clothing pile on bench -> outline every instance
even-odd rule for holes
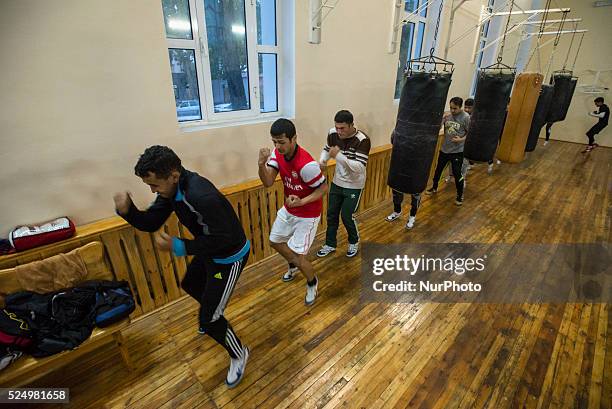
[[[0,370],[16,360],[24,352],[36,357],[44,357],[77,347],[90,336],[95,326],[105,327],[125,319],[135,308],[135,302],[128,283],[124,281],[95,280],[83,282],[72,288],[42,294],[31,291],[19,291],[5,297],[5,308],[0,311]]]

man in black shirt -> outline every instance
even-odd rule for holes
[[[151,146],[141,155],[135,167],[135,174],[143,180],[157,196],[152,205],[144,211],[137,209],[127,192],[116,193],[114,199],[117,213],[138,230],[150,232],[157,232],[174,210],[180,222],[195,236],[193,240],[171,237],[162,230],[155,235],[155,243],[160,250],[171,251],[177,256],[194,255],[180,286],[200,303],[199,320],[201,334],[208,334],[227,350],[231,358],[226,384],[231,388],[237,385],[243,377],[250,350],[242,344],[223,314],[238,279],[248,259],[250,244],[232,206],[218,189],[207,179],[182,167],[180,159],[170,148],[163,146]]]
[[[589,112],[589,116],[593,116],[598,118],[598,122],[592,127],[587,131],[586,135],[589,140],[588,146],[586,148],[582,153],[586,153],[589,152],[599,145],[594,141],[594,136],[603,130],[608,124],[610,115],[610,111],[608,106],[604,102],[604,97],[597,97],[594,101],[597,108],[598,106],[598,111]]]

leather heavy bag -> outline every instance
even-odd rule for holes
[[[576,88],[577,82],[578,77],[572,77],[570,80],[570,84],[568,93],[566,94],[566,98],[563,103],[560,120],[561,121],[565,120],[566,117]]]
[[[473,110],[470,120],[470,124],[464,147],[464,157],[472,161],[485,162],[493,159],[503,130],[508,104],[515,76],[515,73],[495,73],[480,71],[478,79]]]
[[[532,121],[528,138],[525,149],[526,152],[531,152],[535,150],[542,127],[546,124],[546,118],[552,102],[554,91],[554,87],[551,85],[542,85],[540,93]]]
[[[451,80],[451,73],[446,72],[438,73],[416,72],[406,76],[400,99],[396,124],[394,131],[393,144],[388,180],[388,185],[393,189],[402,193],[413,194],[421,193],[426,188],[430,169],[434,156],[446,100]]]
[[[525,148],[529,134],[530,129],[542,86],[543,75],[538,73],[523,72],[516,77],[510,100],[507,118],[505,122],[501,139],[496,154],[497,158],[503,162],[512,163],[519,163],[524,159],[525,153]]]
[[[551,78],[551,83],[554,87],[554,93],[552,99],[553,100],[546,118],[546,122],[552,123],[561,121],[565,119],[576,86],[577,78],[573,77],[569,74],[554,74]]]

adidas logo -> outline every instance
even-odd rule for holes
[[[215,274],[214,277],[214,278],[221,279],[222,279],[222,276],[220,272],[219,272]]]

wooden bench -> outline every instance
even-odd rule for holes
[[[48,357],[40,358],[34,358],[26,354],[0,372],[0,387],[15,387],[28,384],[33,380],[61,367],[72,360],[113,340],[118,346],[123,363],[131,371],[133,367],[121,333],[131,322],[128,318],[107,328],[95,328],[91,336],[76,349],[62,352]],[[87,269],[87,275],[85,280],[114,280],[113,274],[104,257],[104,247],[102,243],[94,241],[75,250],[81,257]],[[15,267],[10,269],[0,270],[0,297],[11,293],[22,290],[15,273]]]

